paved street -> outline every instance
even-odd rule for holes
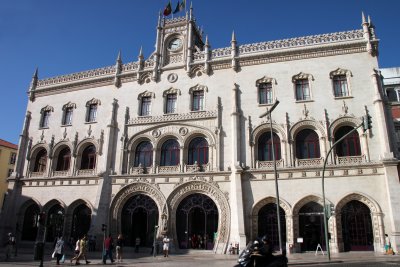
[[[128,248],[125,251],[123,263],[115,263],[111,266],[164,267],[173,267],[180,266],[185,267],[189,266],[198,267],[232,267],[236,265],[237,255],[216,255],[209,251],[189,251],[185,254],[173,254],[166,258],[159,254],[155,258],[149,255],[149,252],[143,253],[135,253]],[[329,262],[326,255],[316,255],[313,253],[302,253],[289,255],[289,266],[314,266],[351,267],[400,266],[400,256],[396,255],[392,256],[378,254],[371,252],[352,252],[332,255],[331,263]],[[39,266],[39,261],[33,261],[32,249],[20,249],[18,257],[12,259],[8,262],[4,262],[4,252],[0,250],[0,266]],[[91,262],[89,266],[103,266],[101,259],[101,252],[90,252],[88,257]],[[50,251],[48,248],[43,266],[57,266],[54,260],[51,261]],[[63,265],[70,266],[70,256],[67,256],[67,260]],[[111,265],[108,260],[107,265]]]

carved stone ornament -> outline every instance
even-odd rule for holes
[[[352,75],[351,71],[345,69],[337,68],[337,69],[331,72],[330,73],[330,78],[332,79],[336,76],[341,75],[352,76]]]
[[[187,135],[188,131],[189,130],[185,127],[181,127],[179,130],[179,134],[183,136]]]
[[[172,73],[167,76],[167,80],[171,83],[175,83],[178,79],[178,75],[176,73]]]
[[[41,109],[41,113],[46,112],[44,111],[54,112],[54,108],[51,106],[47,105]]]
[[[297,74],[292,77],[292,82],[294,83],[298,80],[308,79],[309,80],[314,80],[314,77],[310,74],[305,73],[301,72]]]
[[[191,94],[195,91],[203,91],[208,92],[208,87],[206,86],[197,84],[197,85],[194,86],[189,89],[189,93]]]
[[[157,130],[153,130],[151,134],[152,134],[153,137],[158,138],[161,134],[161,132],[158,128]]]
[[[63,111],[66,110],[67,108],[71,108],[76,109],[76,104],[71,102],[66,103],[65,106],[64,104],[62,109]]]
[[[275,78],[272,78],[265,76],[257,80],[256,81],[256,87],[257,87],[261,84],[266,83],[277,84],[277,83]]]
[[[101,101],[99,99],[93,98],[87,102],[86,105],[87,107],[93,104],[101,105]]]
[[[139,73],[138,78],[138,83],[141,84],[146,83],[150,83],[152,78],[152,73],[150,72],[142,72],[144,73]]]
[[[155,93],[153,92],[147,91],[147,90],[143,92],[138,95],[138,100],[140,100],[144,97],[148,97],[155,98]]]
[[[170,94],[172,94],[181,95],[181,91],[178,89],[172,87],[170,88],[169,89],[164,91],[163,93],[163,97],[165,97]]]

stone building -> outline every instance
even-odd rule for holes
[[[4,200],[8,194],[7,190],[8,190],[7,178],[11,175],[14,170],[18,146],[14,144],[2,139],[0,139],[0,214],[3,210],[3,206]]]
[[[156,49],[146,60],[140,50],[137,62],[123,63],[121,53],[111,66],[40,80],[36,71],[30,85],[26,116],[20,140],[15,173],[8,183],[13,191],[7,209],[10,220],[1,224],[5,230],[12,230],[19,224],[21,243],[42,238],[42,231],[37,226],[37,213],[46,213],[47,241],[60,233],[76,237],[87,232],[101,240],[103,223],[113,236],[123,232],[129,246],[139,236],[144,247],[166,232],[173,240],[174,249],[201,248],[225,253],[229,243],[237,243],[242,247],[255,237],[267,234],[274,244],[278,245],[276,198],[273,154],[275,155],[280,198],[280,217],[283,243],[290,252],[315,250],[318,244],[325,245],[321,181],[324,161],[327,157],[325,185],[326,202],[333,211],[328,223],[331,252],[355,250],[383,250],[385,232],[392,237],[392,244],[396,251],[400,241],[399,182],[397,162],[393,155],[393,126],[378,69],[378,42],[372,22],[363,15],[361,28],[356,30],[239,45],[233,32],[229,47],[212,49],[208,37],[197,27],[192,8],[187,16],[164,20],[159,14],[155,35]],[[371,115],[373,128],[364,132],[360,126],[364,115]],[[331,156],[326,157],[333,143],[355,128],[334,150]],[[261,117],[274,103],[276,98],[281,102],[270,115]]]

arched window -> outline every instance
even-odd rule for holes
[[[81,164],[81,168],[82,170],[87,169],[94,169],[96,165],[96,149],[94,145],[89,145],[83,150],[82,155]]]
[[[26,210],[24,216],[22,234],[21,239],[24,240],[34,241],[36,240],[37,232],[37,221],[40,210],[37,204],[31,204]]]
[[[188,156],[188,165],[192,165],[196,162],[199,164],[207,164],[208,162],[208,152],[209,148],[208,143],[203,137],[196,137],[191,141],[189,145]]]
[[[37,154],[35,160],[35,162],[33,172],[44,172],[46,171],[47,157],[47,152],[45,149],[41,149]]]
[[[135,153],[135,158],[134,165],[135,167],[139,166],[140,163],[142,167],[147,167],[152,166],[153,156],[153,148],[152,144],[148,141],[142,141],[137,147]]]
[[[314,131],[309,129],[306,129],[299,132],[296,137],[296,157],[299,159],[320,158],[320,153],[319,140],[318,136]]]
[[[67,147],[61,150],[58,156],[57,166],[56,167],[56,171],[65,171],[69,170],[71,158],[71,152],[69,148]]]
[[[179,144],[176,140],[172,139],[170,139],[165,142],[162,146],[161,151],[161,158],[160,165],[163,166],[174,166],[179,165],[180,159],[180,148]]]
[[[258,142],[258,160],[261,161],[271,161],[273,160],[272,155],[272,144],[271,133],[269,132],[265,132],[259,137]],[[275,159],[280,161],[281,157],[280,140],[279,136],[275,133],[273,133],[273,140],[275,155]]]
[[[346,137],[336,146],[336,154],[338,157],[355,156],[361,155],[360,143],[359,138],[357,131],[356,131]],[[355,128],[348,126],[343,126],[336,131],[334,135],[335,140],[339,140],[342,137],[349,132]]]

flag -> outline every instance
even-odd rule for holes
[[[179,1],[180,0],[178,0],[175,10],[174,9],[173,14],[175,14],[181,11],[180,6],[181,5]]]
[[[169,1],[169,2],[165,8],[163,12],[164,17],[165,16],[169,16],[171,13],[172,12],[171,1]]]

